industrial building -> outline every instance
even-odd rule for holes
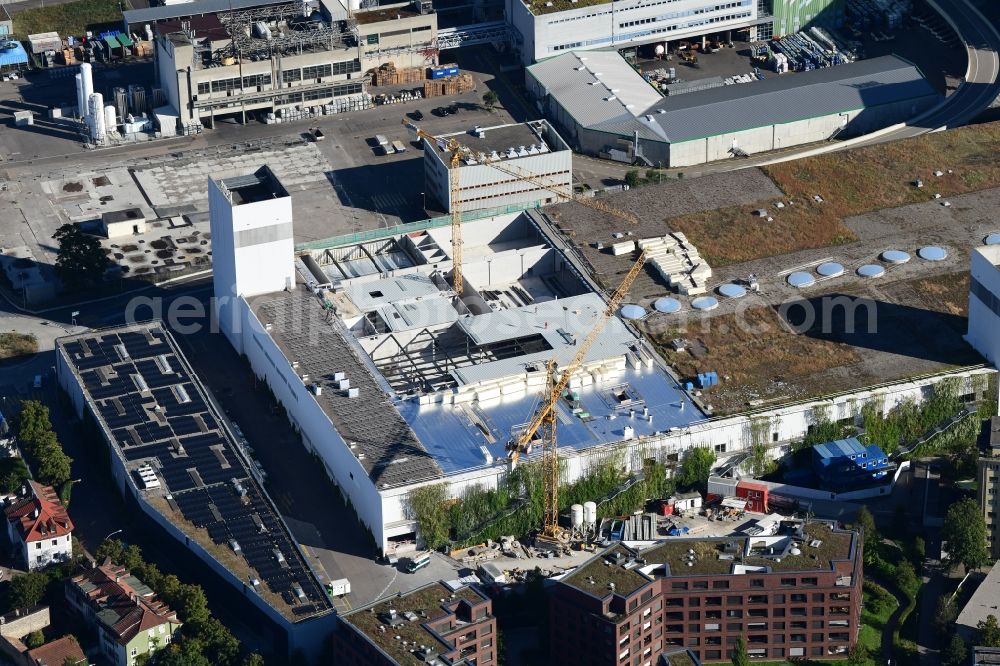
[[[669,4],[639,0],[623,0],[612,2],[601,0],[506,0],[506,16],[515,31],[524,63],[531,64],[569,51],[627,47],[660,42],[668,49],[671,41],[702,39],[706,34],[723,33],[729,42],[734,31],[742,31],[748,41],[783,35],[816,22],[839,26],[843,12],[841,0],[734,0],[727,2],[712,0],[672,0]]]
[[[449,497],[458,498],[471,486],[493,487],[508,473],[507,444],[531,419],[546,382],[545,364],[551,359],[564,365],[575,356],[577,346],[602,318],[606,300],[591,277],[551,241],[541,211],[486,216],[474,211],[463,218],[463,295],[459,299],[450,283],[453,271],[450,217],[318,243],[290,252],[290,208],[285,190],[266,168],[252,175],[209,182],[217,315],[220,329],[284,408],[290,422],[347,498],[385,553],[416,549],[417,523],[407,509],[409,492],[420,485],[445,483]],[[694,446],[708,446],[721,456],[748,448],[749,415],[709,419],[628,321],[612,315],[557,405],[559,454],[569,482],[585,474],[593,462],[614,454],[627,470],[641,470],[646,461],[676,459]],[[977,394],[974,376],[996,372],[979,367],[776,408],[753,416],[773,423],[768,441],[801,439],[813,421],[817,403],[833,420],[855,416],[857,404],[876,399],[888,410],[903,400],[923,400],[936,380],[954,376],[968,393]],[[521,459],[538,458],[537,445]]]
[[[1000,597],[1000,563],[994,563],[989,572],[974,591],[960,611],[955,623],[955,632],[969,644],[973,644],[978,634],[978,625],[990,615],[998,616],[997,602]],[[990,664],[995,662],[990,660],[984,663]]]
[[[526,68],[526,85],[541,109],[571,146],[583,153],[633,163],[679,168],[846,136],[863,134],[912,118],[940,101],[940,96],[915,66],[893,55],[741,85],[732,85],[662,97],[616,51],[572,51]]]
[[[169,333],[159,322],[99,330],[57,340],[56,363],[57,378],[77,416],[92,422],[110,450],[111,474],[120,492],[154,524],[173,537],[259,610],[256,626],[263,640],[272,637],[274,650],[280,653],[300,649],[310,655],[317,655],[332,628],[332,606],[326,594],[270,498],[249,470],[247,460],[223,416],[219,413]]]
[[[498,638],[495,619],[492,614],[492,601],[475,587],[465,586],[455,589],[443,583],[433,583],[407,593],[367,607],[355,609],[341,617],[334,638],[334,649],[338,663],[347,666],[405,666],[420,664],[475,664],[479,666],[490,666],[497,663]]]
[[[156,81],[165,94],[166,107],[158,112],[161,125],[169,125],[172,113],[181,129],[203,122],[212,125],[216,117],[234,115],[244,120],[248,112],[273,113],[282,109],[331,105],[334,112],[364,107],[364,72],[390,60],[400,67],[435,64],[436,17],[428,3],[402,3],[371,10],[348,9],[335,0],[322,3],[268,0],[246,0],[230,3],[212,0],[199,3],[198,15],[184,14],[186,5],[170,5],[124,12],[127,25],[143,24],[155,32]]]
[[[978,440],[979,456],[977,463],[977,498],[984,517],[987,530],[987,544],[993,559],[1000,559],[1000,522],[997,518],[1000,502],[1000,493],[997,492],[1000,487],[1000,417],[993,417],[984,423]]]
[[[615,545],[572,571],[550,589],[550,662],[554,664],[655,664],[663,652],[686,648],[703,662],[728,662],[737,640],[744,638],[751,659],[770,660],[844,657],[857,642],[860,623],[863,575],[862,543],[857,532],[842,530],[824,521],[803,522],[783,520],[773,536],[706,538],[677,538],[645,546]]]
[[[453,202],[450,172],[453,154],[449,147],[450,139],[469,149],[457,164],[459,192],[456,202],[462,211],[510,206],[540,206],[572,198],[572,151],[546,120],[538,120],[527,123],[475,128],[467,132],[437,136],[437,142],[424,137],[425,192],[448,212]]]
[[[1000,363],[1000,337],[997,333],[1000,329],[1000,245],[988,245],[975,248],[971,251],[970,291],[967,341],[986,359],[993,364]]]
[[[288,235],[284,188],[266,170],[252,176],[209,183],[219,326],[283,405],[308,449],[316,453],[384,550],[416,539],[416,523],[404,510],[407,492],[416,485],[448,479],[457,493],[478,478],[495,478],[506,470],[506,443],[514,430],[531,418],[536,397],[544,388],[548,359],[566,364],[604,311],[604,300],[547,239],[530,217],[516,213],[464,224],[463,298],[458,298],[445,277],[451,272],[451,229],[443,227],[294,256],[280,245]],[[651,434],[703,418],[654,354],[625,322],[613,316],[570,384],[573,393],[561,406],[560,447],[569,452]],[[289,283],[289,271],[298,271],[294,285]]]

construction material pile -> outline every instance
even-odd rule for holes
[[[460,94],[471,91],[475,88],[475,82],[471,74],[465,73],[461,73],[456,76],[452,76],[429,80],[424,81],[424,97],[447,96],[451,96]]]
[[[372,75],[371,85],[376,86],[397,85],[411,83],[417,83],[423,81],[426,75],[424,69],[418,67],[397,69],[393,62],[388,62],[373,70]]]
[[[646,252],[646,260],[654,266],[671,288],[684,295],[695,295],[707,292],[706,282],[712,277],[712,269],[700,256],[697,250],[687,239],[683,233],[677,232],[660,237],[648,238],[616,244],[612,245],[612,253],[616,255],[632,252],[637,247]]]

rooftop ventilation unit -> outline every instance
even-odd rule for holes
[[[131,375],[133,382],[140,393],[145,393],[149,391],[148,385],[144,379],[141,374],[136,373]]]
[[[176,385],[172,387],[178,403],[183,404],[190,403],[191,399],[189,395],[183,385]]]
[[[172,374],[173,371],[168,358],[165,354],[161,354],[156,357],[156,362],[157,366],[162,374]]]

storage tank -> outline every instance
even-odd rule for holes
[[[80,63],[80,73],[82,85],[84,108],[87,108],[87,104],[91,96],[94,92],[93,84],[92,67],[90,63]]]
[[[655,54],[658,58],[659,57],[663,56],[665,52],[665,46],[662,44],[657,44],[655,48]]]
[[[88,113],[88,101],[83,92],[82,74],[75,74],[75,81],[77,101],[77,116],[85,120]]]
[[[118,126],[116,108],[112,105],[107,105],[104,107],[105,123],[105,128],[107,132],[115,131]]]
[[[579,504],[573,504],[570,509],[571,519],[571,526],[574,528],[578,528],[582,526],[584,522],[584,507]]]
[[[90,96],[88,109],[90,118],[91,138],[96,142],[100,142],[104,139],[106,132],[103,98],[102,93],[95,93]]]
[[[584,502],[583,508],[584,514],[584,523],[590,525],[596,525],[597,521],[597,507],[596,503],[592,501]]]
[[[114,105],[116,109],[117,116],[124,119],[128,114],[128,95],[127,90],[123,87],[116,87],[113,89]]]

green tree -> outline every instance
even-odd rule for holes
[[[684,459],[678,485],[685,490],[695,489],[704,492],[707,488],[707,481],[716,459],[715,453],[707,447],[699,447],[690,450]]]
[[[868,666],[870,663],[870,655],[868,649],[863,644],[858,643],[848,652],[847,666]]]
[[[953,633],[950,640],[944,649],[941,654],[941,662],[943,666],[961,666],[966,663],[968,655],[968,650],[963,640],[957,633]]]
[[[420,535],[423,539],[427,548],[436,549],[448,542],[449,536],[449,518],[445,503],[448,498],[446,484],[434,484],[413,489],[408,495],[409,510],[417,522],[420,530]]]
[[[24,644],[30,649],[34,649],[40,647],[45,644],[46,640],[42,631],[38,630],[30,633],[24,638]]]
[[[72,479],[71,465],[73,460],[64,452],[59,444],[53,440],[36,449],[35,457],[38,463],[38,476],[40,481],[47,485],[59,486]]]
[[[53,432],[48,407],[36,400],[26,400],[21,402],[21,409],[17,419],[17,438],[22,445],[33,447],[45,434]]]
[[[21,489],[30,477],[28,470],[22,458],[18,457],[12,457],[8,458],[0,459],[0,491],[7,493],[15,493]]]
[[[203,646],[202,651],[215,666],[228,666],[237,663],[240,651],[240,644],[227,627],[214,617],[211,617],[197,629],[198,638]]]
[[[771,473],[777,468],[777,462],[772,459],[768,454],[768,449],[766,443],[759,443],[751,445],[749,464],[751,474],[755,477],[761,477]]]
[[[977,624],[977,637],[974,645],[995,648],[1000,647],[1000,627],[996,616],[991,614]]]
[[[48,584],[48,577],[41,573],[29,573],[24,575],[15,577],[11,580],[9,588],[9,598],[13,608],[26,608],[38,605],[44,597]]]
[[[895,566],[895,582],[898,587],[912,596],[915,594],[920,584],[913,566],[909,560],[903,559]]]
[[[967,570],[976,569],[986,564],[988,560],[985,519],[977,503],[970,498],[966,498],[951,505],[947,512],[942,533],[942,539],[948,542],[949,563],[952,567],[960,562]]]
[[[934,619],[934,625],[943,636],[952,633],[952,626],[958,616],[958,608],[953,597],[949,595],[939,597],[936,604],[936,609]]]
[[[182,621],[190,625],[196,630],[200,630],[209,621],[210,613],[204,592],[200,586],[181,583],[172,595],[163,594],[164,600],[177,611]]]
[[[79,289],[99,283],[103,278],[106,269],[110,263],[97,238],[83,232],[77,224],[65,224],[58,228],[53,237],[59,244],[59,248],[56,261],[56,271],[65,286]]]
[[[735,645],[731,653],[731,660],[732,666],[750,666],[750,660],[746,644],[743,636],[739,636]]]
[[[495,107],[498,102],[498,96],[496,92],[492,90],[488,90],[482,97],[484,105],[487,110],[491,110]]]
[[[242,662],[242,666],[265,666],[265,661],[263,657],[258,653],[252,652],[245,657]]]
[[[211,661],[203,654],[200,642],[195,639],[185,639],[170,645],[164,649],[156,651],[148,662],[152,666],[213,666]]]
[[[858,511],[856,515],[856,521],[857,527],[863,531],[864,561],[865,565],[870,565],[877,561],[881,546],[881,537],[875,524],[874,518],[870,512],[866,507],[862,506]]]
[[[641,178],[640,174],[638,170],[631,170],[625,173],[624,180],[625,184],[632,188],[637,187],[641,182]]]

